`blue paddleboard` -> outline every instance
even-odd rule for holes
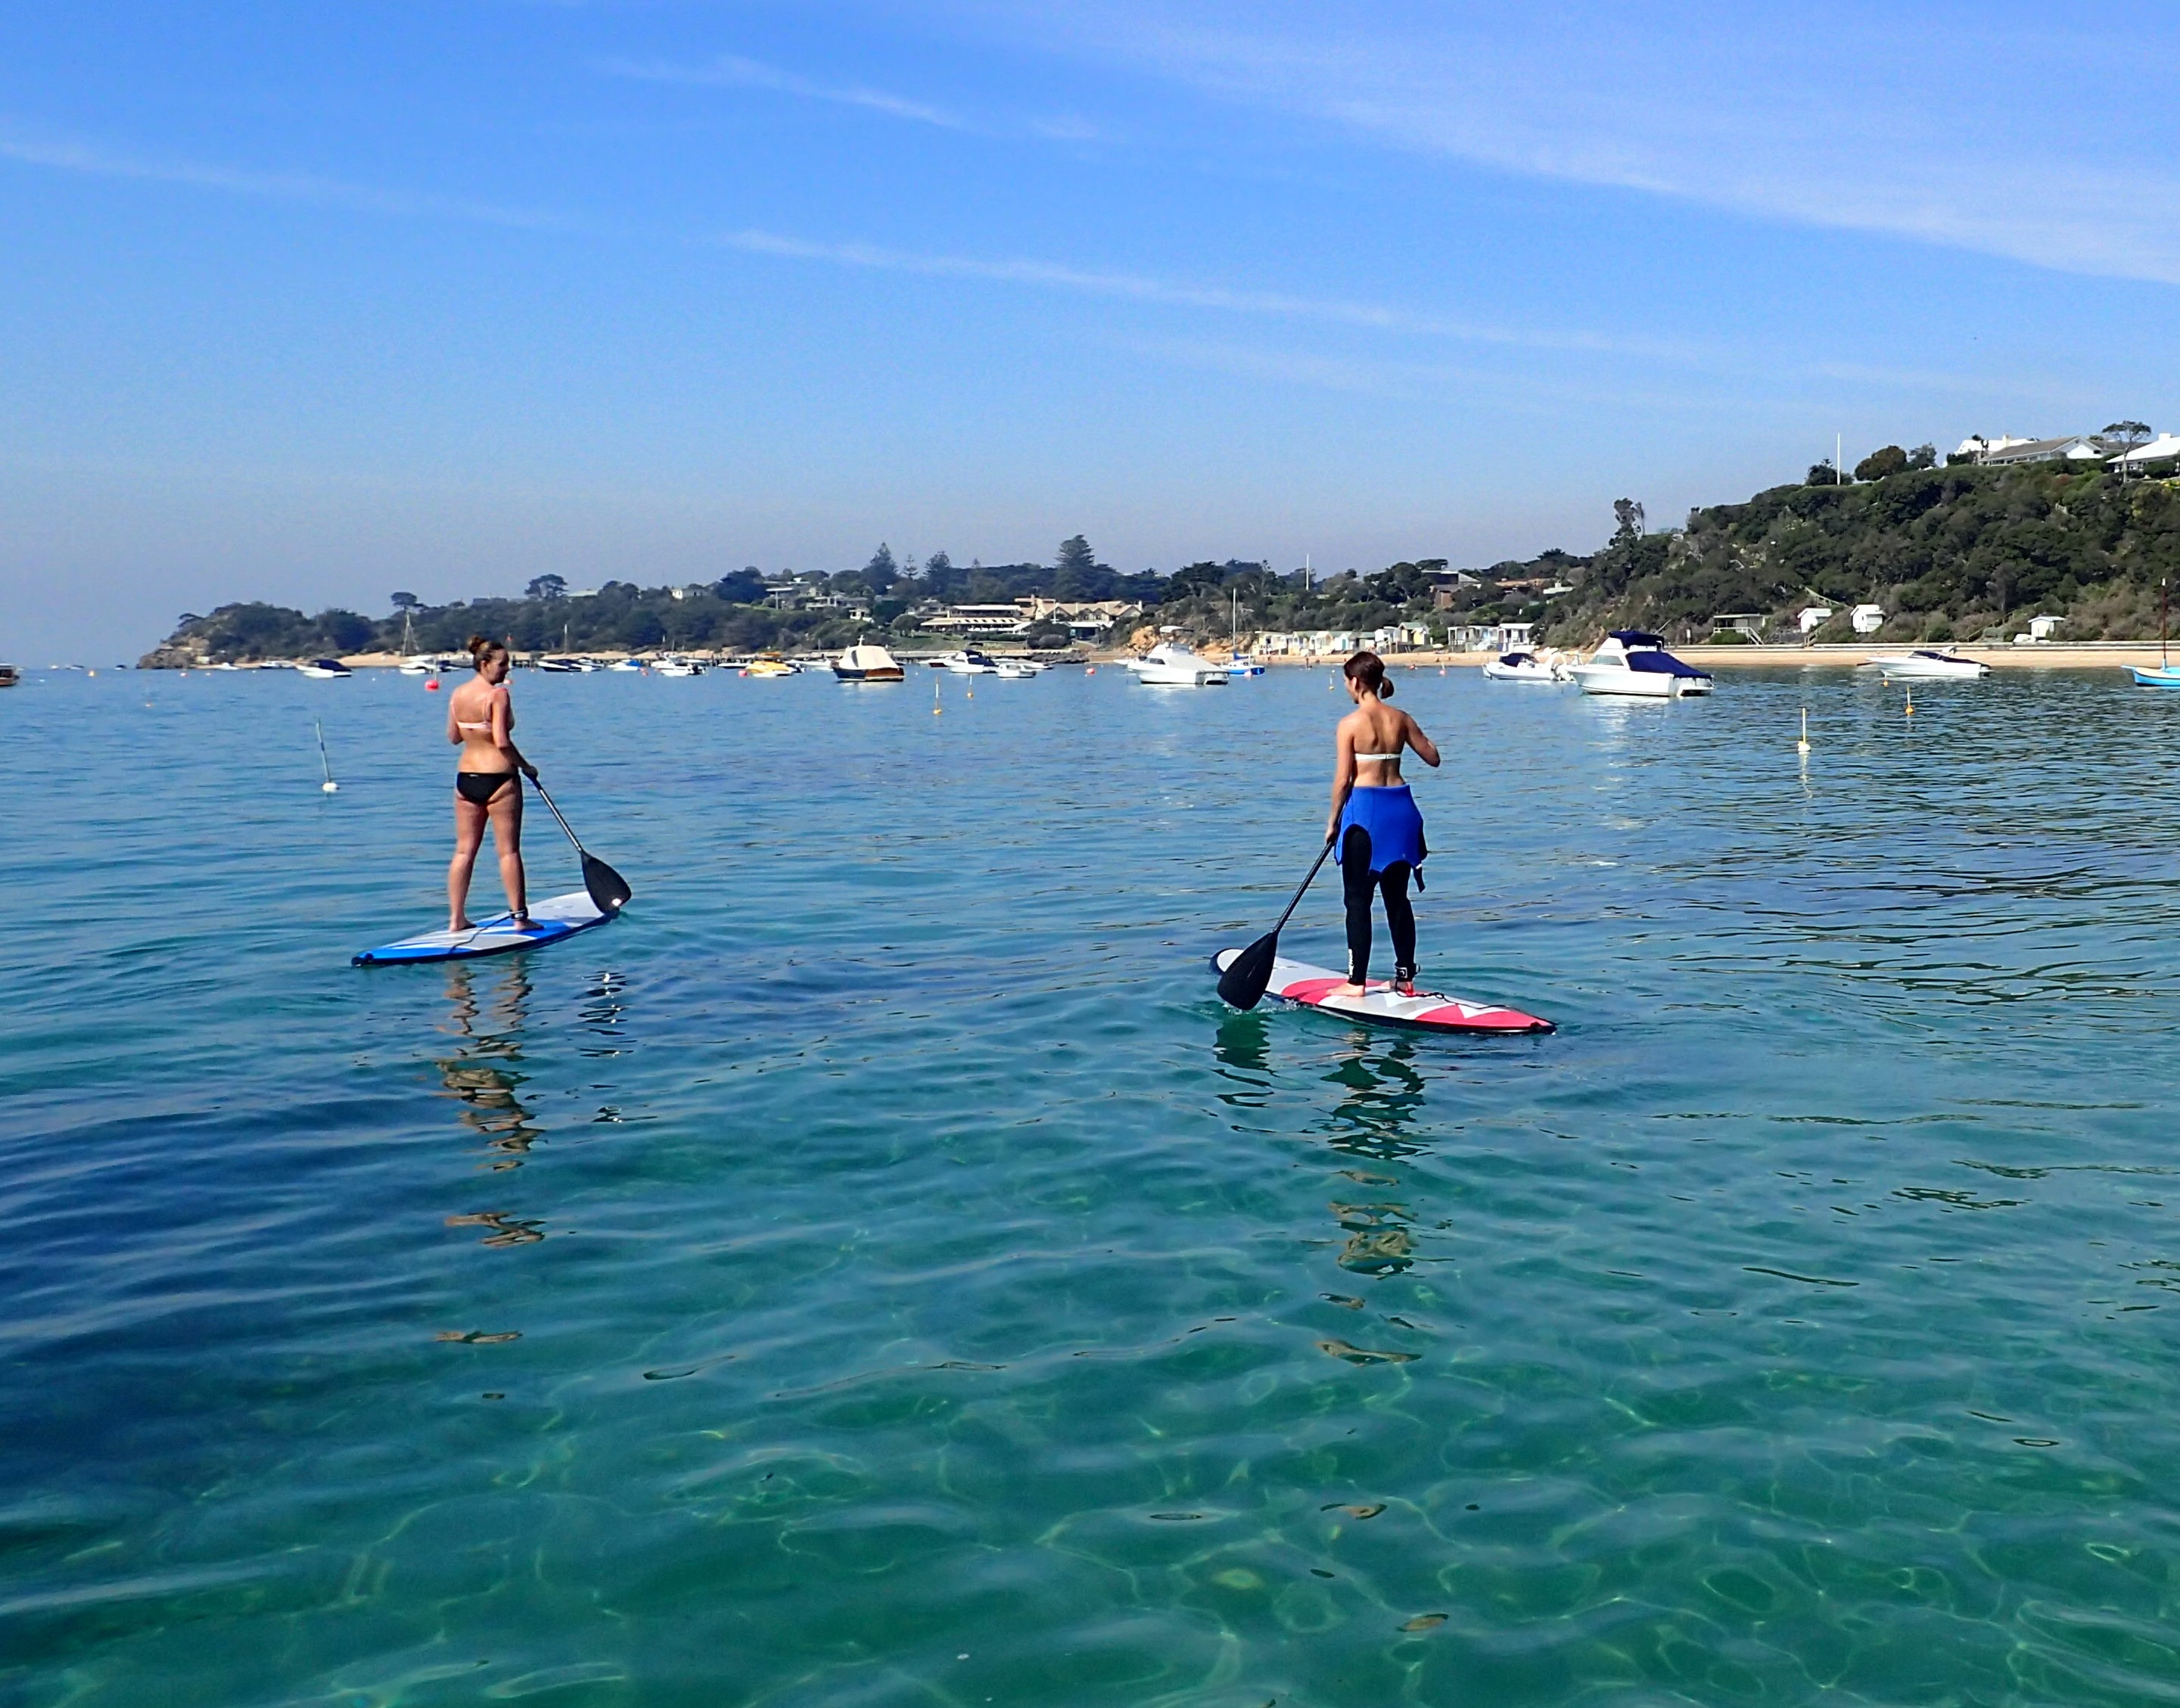
[[[531,928],[521,931],[514,925],[511,914],[504,914],[461,933],[441,929],[354,955],[351,964],[362,966],[441,961],[473,958],[540,946],[569,938],[608,922],[615,915],[599,911],[586,891],[579,890],[531,905]]]

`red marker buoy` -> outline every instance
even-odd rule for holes
[[[439,691],[441,684],[437,678],[428,679],[424,686],[428,691]]]

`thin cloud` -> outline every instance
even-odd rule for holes
[[[1229,0],[1090,0],[986,20],[988,27],[1033,33],[1049,46],[1144,69],[1214,97],[1338,124],[1391,146],[1531,176],[1630,190],[1774,220],[1901,237],[2084,274],[2180,284],[2180,175],[2171,170],[2170,25],[2143,13],[2108,37],[2061,29],[2006,31],[1995,19],[1964,29],[1938,19],[1844,15],[1837,30],[1781,35],[1775,19],[1676,0],[1595,19],[1562,11],[1509,14],[1346,6],[1243,9]]]
[[[1318,321],[1389,333],[1493,344],[1686,361],[1698,361],[1702,354],[1689,346],[1662,341],[1619,339],[1595,333],[1513,328],[1419,313],[1384,305],[1177,282],[1141,274],[1089,270],[1054,262],[1021,258],[996,260],[902,251],[868,244],[820,241],[760,230],[743,230],[717,240],[726,246],[752,253],[823,262],[856,268],[1033,285],[1157,304]]]
[[[72,139],[36,135],[0,126],[0,159],[93,176],[175,185],[256,198],[335,207],[380,215],[443,218],[526,229],[571,231],[584,229],[577,223],[553,214],[432,194],[385,190],[302,173],[267,173],[172,158],[135,155]]]
[[[829,85],[743,56],[725,55],[692,67],[659,61],[608,60],[598,67],[606,74],[651,82],[717,87],[756,89],[876,112],[895,118],[956,130],[970,129],[966,122],[940,107],[859,85]]]

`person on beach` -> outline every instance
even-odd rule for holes
[[[515,927],[526,931],[531,925],[526,906],[526,876],[520,847],[523,798],[520,775],[537,780],[537,769],[523,758],[513,741],[514,714],[506,681],[510,663],[505,646],[474,634],[466,643],[476,675],[449,697],[448,740],[461,748],[455,781],[455,851],[449,869],[449,930],[463,931],[473,928],[465,912],[469,887],[488,820],[494,835],[501,877]]]
[[[1349,960],[1346,982],[1327,994],[1356,996],[1367,991],[1374,892],[1381,893],[1395,952],[1394,989],[1412,995],[1418,972],[1416,926],[1407,884],[1427,856],[1421,816],[1400,769],[1404,750],[1410,750],[1433,769],[1441,763],[1439,751],[1412,717],[1387,705],[1394,692],[1379,656],[1363,650],[1350,656],[1343,668],[1346,686],[1356,708],[1341,719],[1336,730],[1336,758],[1327,833],[1342,870]]]

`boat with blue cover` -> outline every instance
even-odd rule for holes
[[[1666,698],[1710,694],[1714,688],[1713,677],[1665,651],[1664,637],[1645,631],[1612,631],[1588,662],[1574,666],[1571,674],[1585,694]]]

